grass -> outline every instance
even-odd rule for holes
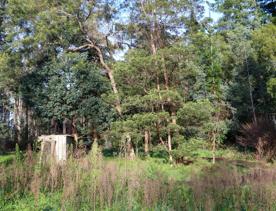
[[[60,201],[61,195],[61,193],[57,192],[53,193],[49,193],[45,194],[41,192],[37,200],[32,194],[22,196],[5,202],[6,201],[0,201],[0,210],[11,211],[17,210],[24,211],[42,210],[45,211],[60,210],[61,205]]]
[[[15,158],[15,153],[8,153],[10,154],[0,155],[0,165],[3,164],[10,164]]]
[[[160,175],[161,174],[169,179],[172,179],[176,181],[183,181],[188,179],[191,175],[201,171],[202,169],[208,167],[206,166],[211,166],[211,163],[206,160],[201,159],[196,162],[192,165],[184,165],[180,164],[178,165],[174,165],[169,163],[165,163],[163,159],[157,158],[138,159],[132,160],[127,160],[123,158],[115,158],[117,157],[113,158],[104,159],[105,164],[113,164],[118,166],[119,168],[124,169],[129,172],[134,171],[138,169],[144,169],[145,171],[146,176],[150,178],[156,178],[157,174],[157,171]]]
[[[164,162],[164,159],[152,158],[129,160],[122,158],[103,158],[98,149],[92,149],[89,155],[78,159],[69,159],[65,165],[61,166],[54,163],[41,166],[37,163],[37,156],[28,151],[22,161],[14,160],[8,165],[0,165],[0,210],[118,210],[276,210],[276,193],[275,189],[276,165],[268,165],[257,162],[249,162],[245,160],[232,160],[228,158],[220,161],[213,165],[207,159],[198,159],[190,165],[174,165]],[[223,154],[229,156],[232,152]]]

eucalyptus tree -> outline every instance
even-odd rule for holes
[[[230,48],[229,61],[231,61],[230,65],[227,67],[231,81],[230,85],[231,89],[229,93],[229,99],[233,107],[237,108],[237,112],[236,115],[239,120],[244,121],[251,118],[256,122],[258,108],[255,94],[257,89],[254,74],[256,64],[254,64],[254,57],[255,53],[252,47],[252,31],[260,27],[262,22],[262,14],[259,5],[253,0],[240,1],[230,0],[218,0],[215,4],[216,11],[221,12],[222,16],[219,20],[217,26],[218,33],[222,35],[225,41]]]
[[[254,49],[255,53],[255,71],[253,72],[256,83],[256,97],[259,104],[259,108],[260,112],[265,113],[275,113],[275,100],[271,99],[271,94],[273,98],[274,93],[273,92],[273,81],[275,81],[276,73],[276,67],[275,63],[276,59],[276,40],[275,36],[276,30],[276,26],[273,23],[267,24],[252,32],[252,45]]]
[[[137,1],[124,1],[122,5],[127,8],[129,19],[124,23],[117,24],[120,28],[131,48],[127,54],[125,61],[116,64],[115,69],[115,75],[119,84],[120,90],[124,99],[122,104],[123,112],[126,119],[131,119],[137,122],[136,125],[144,136],[144,149],[147,154],[149,140],[156,144],[161,144],[165,146],[170,155],[171,153],[174,140],[178,135],[181,127],[176,122],[176,112],[181,107],[185,100],[191,99],[192,93],[196,88],[200,70],[193,61],[193,57],[188,49],[188,40],[184,39],[186,34],[192,32],[203,12],[199,1],[188,2],[186,1],[170,1],[141,0]]]

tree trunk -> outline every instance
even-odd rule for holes
[[[128,133],[126,136],[126,147],[127,157],[132,160],[135,158],[135,154],[131,139],[131,137]]]
[[[76,123],[77,119],[76,121],[76,118],[73,117],[72,124],[72,135],[76,144],[78,143],[78,138],[79,140],[78,133]]]
[[[176,116],[176,112],[174,110],[171,115],[172,119],[172,124],[176,125],[176,118],[177,120]]]
[[[148,155],[149,151],[149,146],[150,134],[148,130],[145,130],[144,139],[145,142],[144,145],[145,143],[144,148],[145,154]]]
[[[172,139],[170,129],[168,132],[168,146],[169,160],[172,162],[173,161],[171,153],[172,149]]]
[[[15,136],[16,142],[19,142],[17,143],[22,144],[23,140],[22,141],[23,136],[22,132],[23,132],[24,117],[23,112],[23,103],[21,97],[17,97],[15,98],[14,111],[14,118]]]
[[[24,141],[29,144],[29,140],[30,142],[29,137],[29,108],[26,104],[25,109],[25,115],[24,128],[24,132],[23,137],[24,135]]]
[[[169,155],[169,159],[172,163],[173,159],[171,154],[172,148],[172,136],[170,128],[168,131],[168,145]],[[172,124],[176,124],[176,117],[175,112],[172,112],[171,116],[172,122]]]
[[[167,90],[169,90],[169,80],[168,73],[166,67],[164,56],[162,53],[162,61],[163,73],[165,84],[166,91]]]
[[[156,128],[157,136],[161,144],[163,144],[164,143],[162,137],[161,138],[160,127],[160,120],[158,120],[156,124]]]
[[[252,113],[254,122],[257,123],[257,120],[256,115],[254,102],[253,95],[252,83],[251,82],[249,69],[248,64],[247,57],[245,54],[245,60],[246,66],[247,76],[249,88],[249,93],[251,105]]]
[[[93,141],[96,142],[98,142],[98,137],[97,130],[94,128],[92,132]]]
[[[67,119],[65,118],[62,123],[63,134],[65,134],[63,135],[67,134]]]
[[[101,49],[90,41],[90,46],[91,48],[96,50],[97,52],[98,58],[99,56],[100,63],[102,66],[107,72],[108,77],[110,81],[111,86],[116,99],[115,106],[115,107],[117,111],[120,116],[122,115],[122,112],[120,100],[119,93],[118,91],[116,82],[114,78],[113,71],[106,63],[104,59],[104,57]]]
[[[150,35],[150,45],[152,53],[152,55],[156,55],[157,51],[157,48],[156,48],[154,35],[153,32],[154,34],[153,30],[151,30]]]
[[[216,136],[215,132],[213,132],[213,136],[212,149],[212,157],[213,155],[212,159],[212,163],[215,164],[216,159],[215,155],[216,147]]]

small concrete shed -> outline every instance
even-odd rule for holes
[[[66,161],[68,154],[68,150],[71,144],[72,146],[73,142],[73,137],[70,135],[43,135],[38,137],[38,141],[41,142],[41,152],[40,161],[44,162],[50,159],[54,158],[57,162],[61,162]]]

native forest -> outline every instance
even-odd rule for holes
[[[186,211],[276,211],[276,4],[275,0],[0,0],[0,211],[11,211]]]

